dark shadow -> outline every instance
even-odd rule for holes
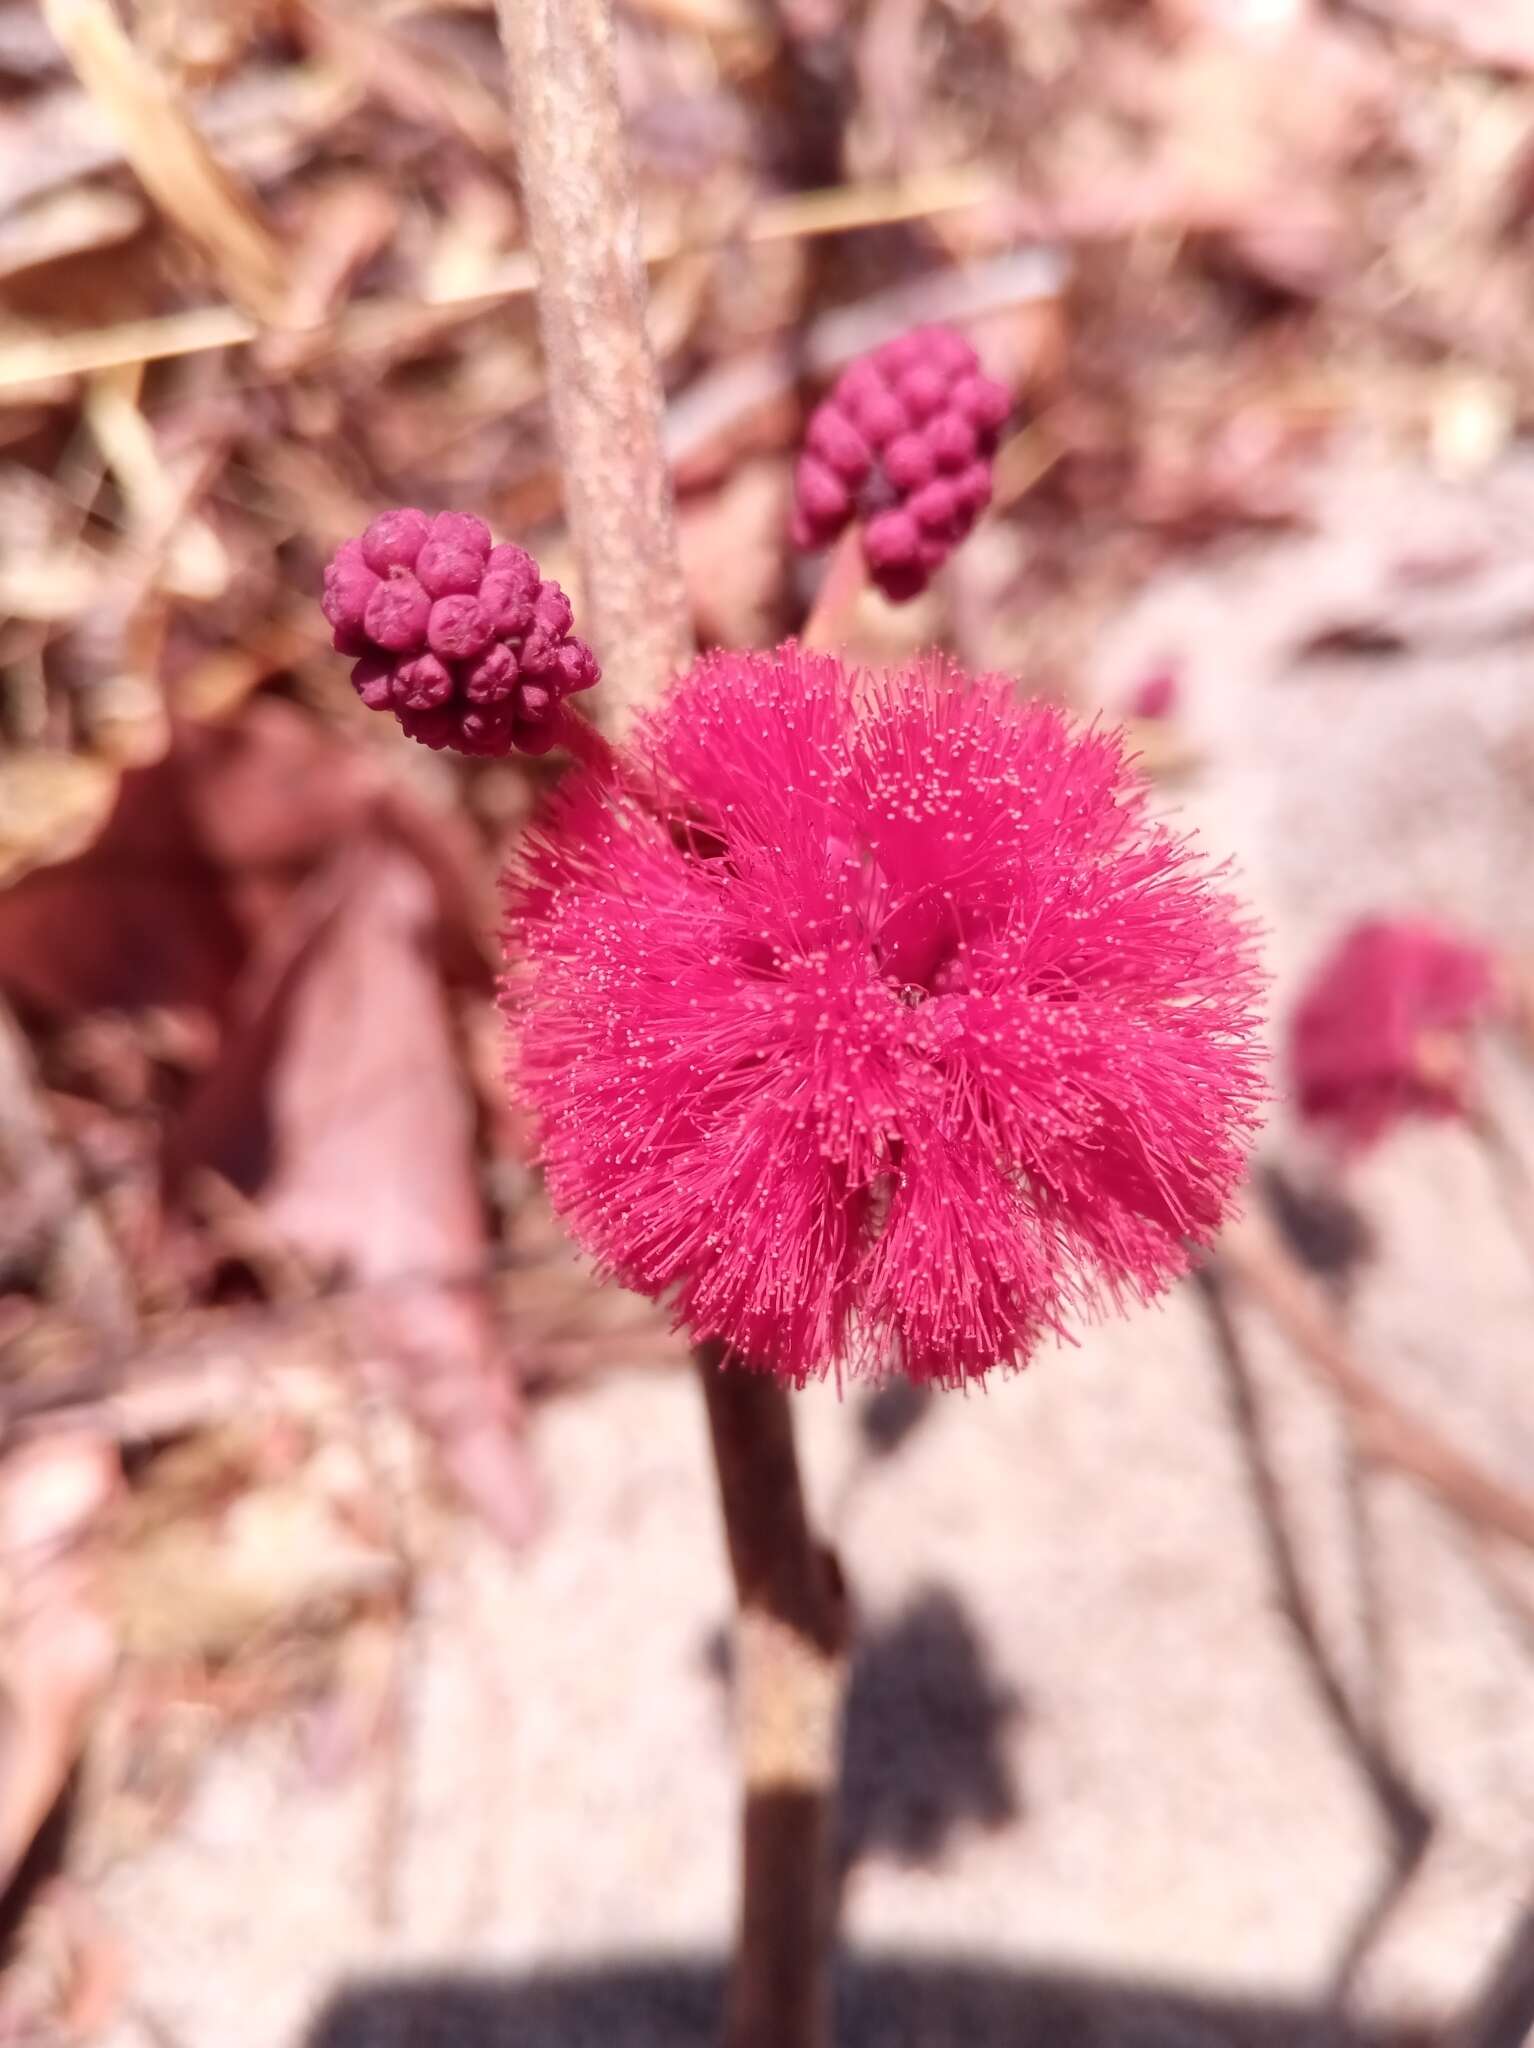
[[[849,1960],[839,1975],[837,2048],[1427,2048],[1427,2035],[1361,2027],[1301,2006],[1205,1997],[1162,1986],[1011,1970],[996,1964],[936,1959],[922,1964],[870,1955]],[[450,1975],[404,1978],[346,1988],[319,2014],[305,2048],[715,2048],[723,1994],[722,1969],[710,1960],[614,1964],[514,1979]]]
[[[988,1667],[983,1642],[953,1594],[940,1587],[920,1591],[890,1623],[854,1645],[838,1840],[838,1868],[844,1877],[862,1856],[882,1852],[909,1864],[937,1861],[954,1830],[967,1822],[994,1829],[1016,1818],[1021,1809],[1006,1750],[1009,1727],[1025,1710],[1016,1693],[998,1681]]]
[[[932,1389],[902,1378],[896,1378],[866,1394],[858,1405],[856,1423],[863,1448],[869,1457],[886,1458],[902,1447],[931,1412],[934,1398]]]
[[[1018,1695],[990,1672],[981,1638],[950,1591],[935,1587],[922,1590],[885,1626],[854,1639],[837,1836],[838,1881],[865,1855],[884,1853],[910,1865],[938,1861],[953,1831],[967,1822],[993,1829],[1014,1820],[1022,1810],[1007,1754],[1008,1729],[1026,1710]],[[732,1653],[727,1630],[712,1632],[702,1649],[706,1668],[726,1686],[732,1679]]]
[[[1305,1268],[1335,1288],[1345,1285],[1376,1252],[1376,1235],[1367,1217],[1342,1189],[1334,1185],[1306,1182],[1271,1163],[1260,1171],[1257,1184],[1269,1214],[1293,1254]]]
[[[1490,1975],[1475,2002],[1450,2037],[1447,2048],[1527,2048],[1534,2035],[1534,1899],[1530,1900],[1517,1920]]]
[[[1403,1897],[1433,1835],[1434,1815],[1394,1758],[1382,1730],[1352,1701],[1322,1638],[1290,1534],[1282,1488],[1270,1454],[1252,1376],[1224,1288],[1214,1271],[1204,1270],[1196,1278],[1208,1314],[1278,1600],[1301,1655],[1317,1701],[1371,1792],[1387,1833],[1389,1861],[1381,1882],[1345,1941],[1335,1969],[1332,1989],[1339,2000],[1348,1992],[1366,1956]]]

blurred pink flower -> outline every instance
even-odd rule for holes
[[[788,645],[774,654],[715,653],[701,660],[639,732],[634,764],[650,800],[583,775],[568,780],[508,877],[512,1075],[536,1112],[554,1202],[602,1265],[642,1292],[670,1297],[677,1323],[796,1383],[830,1371],[898,1368],[917,1379],[956,1383],[1025,1359],[1069,1311],[1153,1296],[1228,1211],[1264,1092],[1257,1022],[1262,987],[1242,913],[1188,842],[1152,820],[1117,734],[1076,727],[1053,705],[1020,702],[1002,677],[972,678],[934,658],[874,677]]]
[[[1304,1118],[1332,1125],[1346,1142],[1361,1146],[1376,1142],[1395,1122],[1410,1115],[1453,1115],[1465,1112],[1469,1074],[1468,1038],[1474,1026],[1496,1006],[1497,994],[1492,958],[1484,948],[1421,921],[1374,919],[1355,924],[1316,970],[1292,1017],[1289,1054],[1296,1101]]]
[[[1157,721],[1171,717],[1176,712],[1181,692],[1179,672],[1168,662],[1151,670],[1140,679],[1131,693],[1128,707],[1130,716],[1144,721]]]

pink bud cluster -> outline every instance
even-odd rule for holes
[[[560,699],[599,680],[599,669],[589,647],[571,632],[572,608],[557,582],[541,579],[535,559],[516,545],[494,545],[487,525],[473,515],[403,508],[381,513],[358,540],[345,542],[325,570],[322,604],[337,650],[357,657],[352,684],[369,709],[392,711],[407,734],[428,746],[482,756],[547,752],[558,736]]]
[[[1006,388],[981,372],[976,352],[960,334],[945,326],[929,326],[905,333],[852,364],[811,416],[796,474],[792,534],[796,547],[825,548],[855,519],[861,519],[864,556],[871,579],[895,602],[914,597],[964,537],[991,499],[993,452],[1011,404]]]

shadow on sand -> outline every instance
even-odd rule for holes
[[[849,1960],[840,1976],[838,2048],[1425,2048],[1425,2037],[1367,2029],[1306,2007],[1210,1998],[1160,1986],[1006,1969],[978,1961],[912,1962],[869,1956]],[[722,1971],[713,1962],[632,1962],[563,1973],[543,1972],[522,1978],[443,1974],[358,1984],[340,1991],[318,2018],[305,2048],[714,2048],[722,1997]]]

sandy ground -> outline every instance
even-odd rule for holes
[[[1482,1979],[1534,1888],[1534,1628],[1495,1561],[1400,1479],[1357,1476],[1332,1410],[1258,1321],[1239,1313],[1233,1363],[1192,1286],[1159,1311],[1094,1333],[984,1396],[905,1405],[813,1392],[800,1404],[812,1491],[854,1582],[863,1648],[849,1735],[844,2039],[1069,2048],[1342,2047],[1454,2011]],[[727,1595],[698,1402],[685,1378],[622,1373],[538,1411],[535,1442],[555,1503],[548,1534],[520,1559],[463,1525],[429,1575],[414,1656],[394,1926],[376,1920],[380,1793],[373,1769],[321,1792],[295,1766],[289,1730],[269,1726],[216,1758],[176,1833],[104,1875],[96,1891],[135,1959],[134,2005],[111,2048],[154,2040],[226,2048],[396,2048],[704,2042],[733,1911],[733,1776],[720,1640]],[[1341,922],[1362,908],[1424,906],[1509,942],[1531,942],[1534,587],[1514,572],[1534,515],[1534,471],[1444,487],[1360,467],[1329,481],[1322,534],[1248,549],[1167,582],[1105,639],[1095,691],[1112,706],[1145,664],[1172,654],[1186,669],[1188,732],[1205,765],[1180,794],[1242,867],[1269,923],[1281,994]],[[1381,1371],[1525,1485],[1534,1480],[1534,1411],[1525,1370],[1534,1273],[1481,1149],[1459,1128],[1409,1132],[1365,1165],[1355,1186],[1380,1246],[1350,1305],[1359,1343]],[[1271,1471],[1299,1573],[1357,1733],[1349,1740],[1285,1609],[1258,1469]],[[1269,1148],[1293,1148],[1281,1109]],[[1529,1117],[1515,1076],[1508,1114]]]

